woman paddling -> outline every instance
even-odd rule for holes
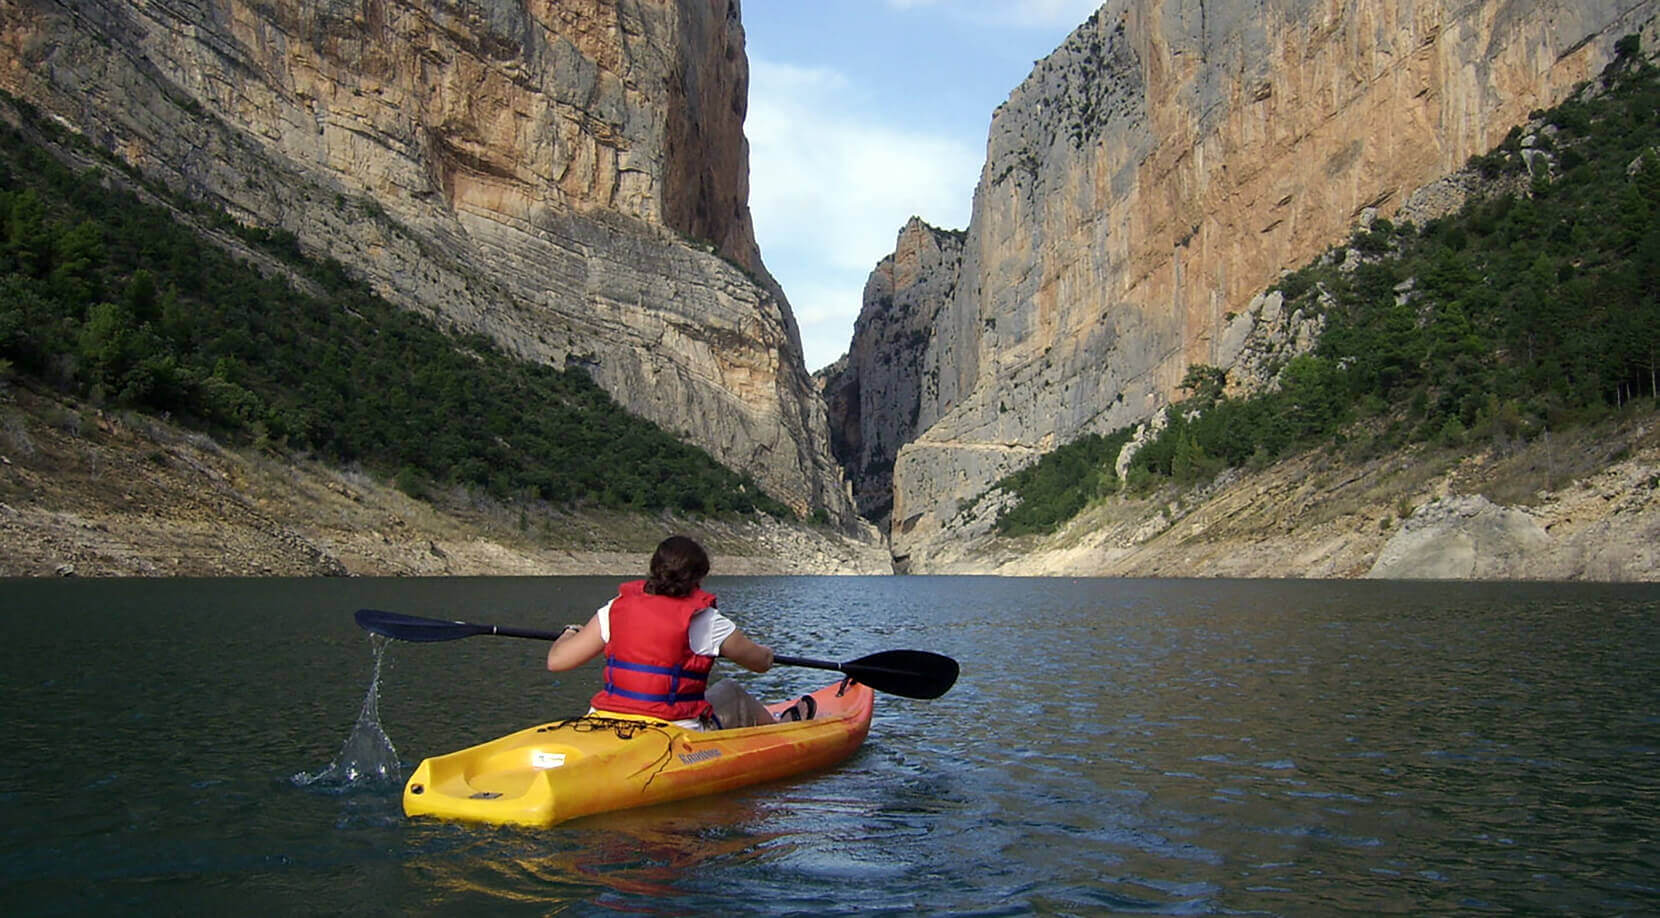
[[[716,609],[716,597],[700,587],[710,568],[707,554],[697,542],[684,536],[671,536],[659,545],[651,558],[648,579],[623,583],[617,596],[598,610],[585,626],[569,625],[548,651],[547,668],[555,673],[570,670],[605,652],[604,684],[591,700],[593,711],[653,716],[693,729],[735,728],[775,722],[767,708],[729,679],[708,686],[708,675],[716,657],[725,657],[756,673],[767,672],[774,662],[773,649],[753,641]],[[811,718],[811,698],[805,698],[784,714],[784,719]]]

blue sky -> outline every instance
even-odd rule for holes
[[[742,10],[750,69],[750,92],[745,131],[750,143],[751,205],[763,260],[785,289],[800,325],[807,367],[814,371],[846,352],[865,281],[877,262],[892,251],[897,232],[912,215],[948,229],[966,229],[992,112],[1032,70],[1101,4],[1094,0],[744,0]]]

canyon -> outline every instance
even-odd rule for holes
[[[1082,434],[1107,432],[1151,418],[1173,401],[1190,366],[1213,365],[1243,385],[1252,373],[1252,337],[1313,338],[1263,295],[1282,272],[1302,266],[1375,217],[1393,217],[1410,203],[1418,219],[1462,204],[1457,185],[1441,182],[1539,109],[1553,105],[1610,61],[1619,37],[1637,32],[1653,47],[1657,4],[1650,2],[1313,2],[1309,0],[1168,3],[1116,0],[1103,6],[1030,74],[994,114],[969,226],[946,255],[938,232],[913,223],[900,231],[895,255],[873,273],[847,362],[823,377],[856,496],[869,494],[891,479],[890,537],[897,567],[914,573],[957,568],[965,536],[961,512],[1004,476]]]
[[[996,538],[994,482],[1074,438],[1151,420],[1175,399],[1190,367],[1219,367],[1234,388],[1266,385],[1285,355],[1309,348],[1320,328],[1268,288],[1374,219],[1423,220],[1455,210],[1475,187],[1459,167],[1602,68],[1628,33],[1655,47],[1660,0],[1555,0],[1400,3],[1377,0],[1112,0],[1075,31],[994,112],[969,226],[955,231],[912,219],[870,277],[848,355],[812,379],[787,298],[762,262],[749,215],[744,121],[749,79],[739,5],[725,0],[367,0],[0,0],[0,88],[130,166],[151,186],[250,226],[291,233],[306,254],[335,260],[386,298],[458,334],[482,333],[517,357],[589,373],[617,402],[755,479],[798,514],[823,525],[598,515],[482,501],[459,490],[424,504],[357,471],[216,443],[159,419],[127,416],[0,378],[0,576],[614,573],[631,570],[665,527],[694,530],[733,573],[975,573],[1084,576],[1413,577],[1653,580],[1660,533],[1660,444],[1650,423],[1632,419],[1525,449],[1416,450],[1352,465],[1318,450],[1265,469],[1233,469],[1194,492],[1163,491],[1092,507],[1051,537]]]

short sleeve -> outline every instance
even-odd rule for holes
[[[688,642],[693,652],[704,656],[717,657],[720,653],[720,647],[729,636],[737,630],[735,624],[712,606],[695,614],[691,620],[688,630]]]
[[[603,642],[609,645],[610,639],[610,631],[609,614],[614,598],[598,609],[596,613],[600,630],[600,634]]]

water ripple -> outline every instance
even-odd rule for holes
[[[835,769],[714,797],[584,819],[545,832],[404,820],[398,778],[417,760],[573,711],[593,692],[593,672],[546,675],[534,642],[482,640],[390,648],[366,698],[371,649],[348,615],[367,604],[430,615],[484,607],[525,625],[573,620],[609,597],[615,582],[594,578],[496,580],[23,584],[7,594],[20,613],[0,621],[8,667],[0,691],[16,741],[0,764],[0,883],[9,912],[281,913],[668,914],[980,915],[1442,913],[1660,913],[1660,595],[1654,588],[932,578],[728,578],[714,587],[745,629],[788,651],[841,660],[898,645],[947,652],[964,664],[958,687],[934,702],[882,696],[866,746]],[[744,680],[757,694],[784,698],[821,683],[824,674],[782,667]],[[46,609],[82,609],[74,641],[50,626]],[[339,739],[353,710],[370,729]]]

